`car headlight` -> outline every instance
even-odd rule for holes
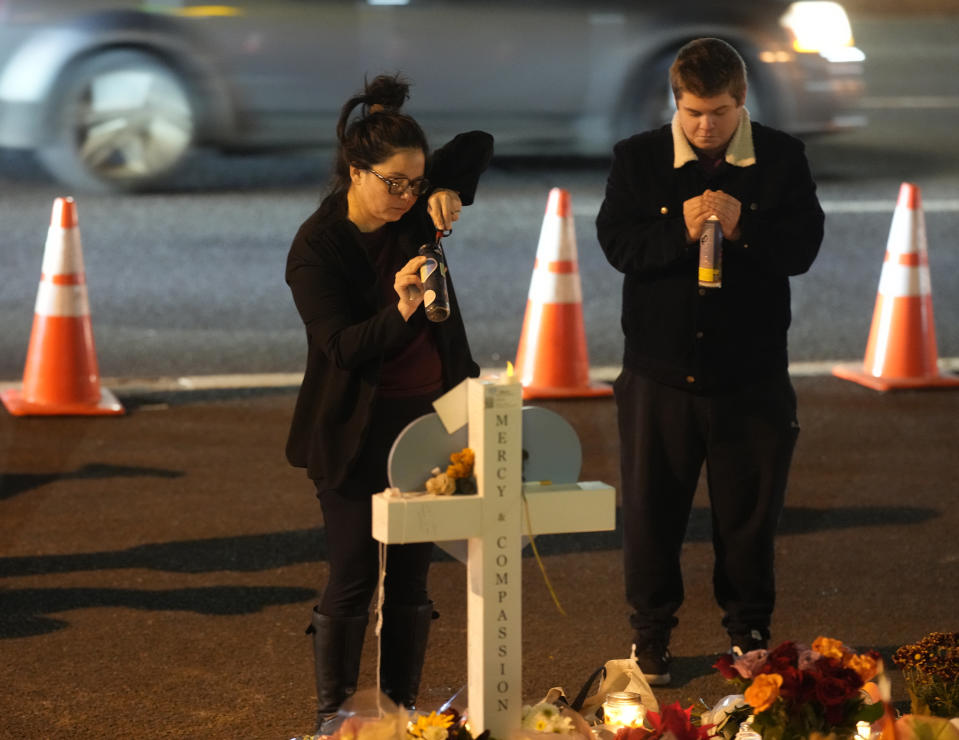
[[[861,51],[855,48],[853,34],[848,17],[844,9],[839,3],[821,0],[803,0],[791,4],[780,20],[781,25],[789,31],[793,40],[793,49],[800,53],[818,53],[829,59],[837,61],[855,61],[864,58]]]

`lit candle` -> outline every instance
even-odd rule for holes
[[[603,704],[604,725],[611,728],[641,727],[645,718],[645,708],[642,704],[640,694],[632,692],[615,692],[607,695]]]
[[[498,376],[497,384],[505,385],[519,383],[518,379],[515,375],[513,365],[510,361],[507,361],[507,367],[506,374]]]

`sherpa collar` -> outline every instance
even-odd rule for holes
[[[740,110],[740,119],[736,130],[727,147],[724,160],[732,166],[747,167],[756,163],[750,118],[747,110],[744,105]],[[678,169],[690,161],[696,162],[698,158],[696,153],[683,132],[679,122],[679,113],[675,112],[671,125],[674,150],[674,168]]]

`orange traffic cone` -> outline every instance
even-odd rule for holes
[[[54,203],[43,259],[42,272],[35,307],[35,313],[21,389],[6,390],[0,396],[8,411],[15,415],[116,415],[125,413],[123,407],[109,391],[100,387],[98,366],[96,360],[75,202],[72,198],[57,198]]]
[[[939,374],[924,217],[921,208],[919,188],[914,184],[902,183],[890,230],[865,357],[862,365],[839,365],[833,368],[834,375],[883,392],[890,389],[959,386],[959,377]]]
[[[522,331],[517,352],[516,373],[523,384],[523,398],[560,398],[605,396],[612,395],[612,387],[607,384],[591,383],[582,308],[582,290],[578,271],[577,252],[569,192],[559,188],[553,188],[550,192],[538,244]]]

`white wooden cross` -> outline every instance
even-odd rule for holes
[[[506,739],[519,727],[522,707],[521,572],[522,537],[526,533],[541,534],[611,530],[615,527],[615,489],[603,483],[539,484],[522,482],[522,386],[511,378],[468,379],[437,401],[435,407],[449,434],[468,422],[468,445],[474,452],[478,495],[398,497],[377,493],[373,499],[372,522],[373,538],[386,544],[467,539],[468,599],[467,653],[468,657],[468,714],[474,735],[488,729],[493,738]],[[524,491],[528,507],[529,523],[523,501]]]

